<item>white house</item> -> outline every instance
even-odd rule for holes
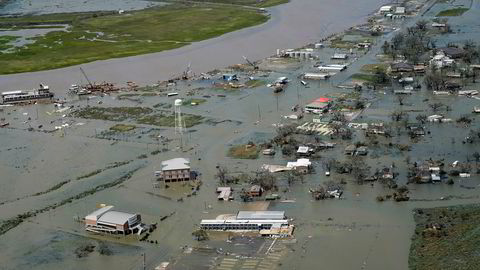
[[[447,56],[442,52],[438,52],[430,61],[430,64],[437,68],[441,68],[451,66],[455,61],[449,57]]]

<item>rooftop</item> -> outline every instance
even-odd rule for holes
[[[175,158],[173,159],[167,160],[162,162],[162,170],[166,171],[167,170],[173,170],[190,169],[190,165],[189,167],[190,162],[188,159],[182,158]]]
[[[113,224],[123,224],[128,223],[129,219],[133,218],[137,215],[135,214],[127,213],[115,211],[109,211],[100,216],[98,220],[98,222],[108,223]]]
[[[85,219],[91,220],[95,220],[95,221],[99,219],[103,214],[111,210],[115,206],[105,206],[103,207],[98,209],[86,216]]]
[[[283,211],[238,211],[236,219],[239,220],[281,220],[285,219],[285,212]]]

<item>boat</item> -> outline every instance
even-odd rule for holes
[[[49,91],[49,86],[42,84],[39,85],[41,86],[37,89],[31,90],[21,90],[2,92],[1,94],[2,102],[3,104],[24,102],[33,100],[42,99],[49,99],[53,98],[54,94]]]

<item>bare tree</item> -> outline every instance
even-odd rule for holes
[[[227,178],[228,173],[229,173],[227,168],[223,166],[219,165],[217,165],[217,172],[215,176],[215,177],[219,179],[220,186],[221,185],[227,185],[228,183],[228,176]]]
[[[442,108],[442,107],[446,107],[444,106],[446,105],[440,102],[436,102],[436,103],[429,104],[429,107],[432,108],[433,111],[436,112]]]

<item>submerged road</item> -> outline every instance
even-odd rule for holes
[[[264,24],[228,33],[219,37],[199,42],[173,50],[136,56],[97,61],[81,65],[92,81],[106,81],[123,84],[130,80],[142,85],[155,83],[161,80],[165,80],[181,73],[190,62],[194,73],[205,72],[216,68],[244,62],[242,54],[253,60],[260,59],[274,54],[277,48],[294,48],[302,46],[308,43],[315,42],[330,34],[341,31],[354,25],[363,22],[365,18],[388,0],[366,0],[362,1],[346,0],[291,0],[290,3],[270,8],[271,19]],[[55,93],[62,95],[71,84],[86,83],[77,65],[60,69],[0,76],[0,91],[19,89],[32,89],[42,82],[50,86]]]

